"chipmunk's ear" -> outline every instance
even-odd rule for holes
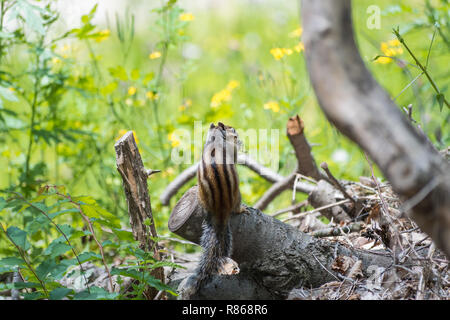
[[[218,126],[222,128],[223,129],[225,129],[225,125],[221,122],[218,122]]]
[[[216,128],[215,127],[214,123],[211,123],[210,125],[210,129]]]

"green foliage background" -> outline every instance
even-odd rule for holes
[[[0,24],[0,219],[4,231],[0,236],[0,272],[27,269],[18,252],[22,252],[45,278],[42,255],[45,250],[54,262],[47,270],[57,269],[62,260],[74,262],[73,247],[100,265],[102,261],[95,242],[83,243],[80,239],[91,234],[73,206],[85,204],[86,198],[75,203],[65,201],[69,195],[87,196],[94,210],[87,214],[107,251],[106,262],[110,265],[114,257],[141,254],[126,247],[134,241],[125,229],[129,228],[126,205],[120,178],[115,166],[114,142],[126,131],[133,129],[146,167],[163,171],[149,179],[149,189],[158,235],[168,236],[167,223],[171,208],[162,206],[159,197],[167,184],[191,164],[176,165],[170,157],[173,148],[183,144],[176,135],[176,129],[193,130],[193,121],[202,121],[204,129],[212,122],[222,121],[240,130],[255,129],[280,129],[280,173],[288,174],[296,161],[284,132],[288,117],[298,114],[304,119],[308,140],[314,145],[313,152],[317,162],[327,161],[332,172],[339,178],[355,180],[361,175],[369,175],[369,168],[361,151],[333,128],[320,111],[308,78],[303,52],[294,50],[301,40],[294,33],[300,27],[298,3],[229,1],[226,5],[213,2],[205,7],[190,7],[189,2],[163,1],[157,4],[139,0],[117,12],[108,12],[107,24],[95,25],[97,5],[80,18],[78,27],[66,30],[60,22],[61,17],[55,6],[59,1],[1,0]],[[357,41],[363,58],[374,75],[401,108],[412,103],[413,117],[439,150],[449,145],[450,136],[448,129],[449,111],[424,76],[411,83],[420,72],[405,49],[387,64],[377,63],[374,58],[382,54],[381,45],[395,38],[391,29],[399,27],[403,37],[418,59],[423,62],[447,100],[449,96],[450,32],[450,6],[448,1],[377,1],[381,16],[379,29],[367,28],[368,8],[374,1],[354,1],[353,15]],[[240,167],[241,190],[244,202],[252,205],[270,185],[259,176]],[[38,206],[73,236],[72,244],[63,246],[59,231],[50,223],[36,227],[43,214],[26,201]],[[76,297],[75,292],[65,291],[54,282],[69,270],[69,264],[48,281],[56,297]],[[227,92],[217,107],[211,107],[212,98],[226,88],[231,80],[238,86]],[[269,206],[268,212],[290,204],[290,195],[285,193]],[[272,48],[284,48],[284,56],[277,60],[271,52]],[[94,291],[92,298],[122,298]],[[36,284],[39,293],[29,298],[45,298],[43,287]],[[145,11],[145,23],[137,23],[134,16]],[[45,185],[64,185],[63,189],[41,189]],[[187,246],[176,245],[178,250],[194,250]],[[38,282],[30,270],[27,280]],[[268,102],[276,103],[277,108],[265,108]],[[18,249],[8,235],[20,243]],[[192,181],[182,192],[196,182]],[[171,205],[181,196],[181,191]]]

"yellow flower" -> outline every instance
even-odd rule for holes
[[[179,20],[184,21],[192,21],[196,18],[195,17],[192,13],[183,13],[179,15]]]
[[[399,40],[398,39],[395,39],[391,40],[388,42],[389,46],[394,47],[402,46],[401,45],[401,44]]]
[[[376,61],[374,62],[381,64],[386,64],[391,63],[393,59],[389,57],[393,57],[401,54],[403,53],[403,49],[399,40],[398,39],[394,39],[386,42],[382,42],[380,45],[380,49],[385,57],[378,57]]]
[[[226,87],[226,88],[220,91],[213,95],[210,106],[213,108],[216,108],[220,106],[223,102],[231,100],[231,95],[233,90],[239,86],[239,82],[235,80],[230,80]]]
[[[295,47],[294,45],[294,49],[296,52],[300,52],[304,51],[304,44],[301,42],[299,42]]]
[[[120,129],[118,132],[118,134],[116,138],[115,139],[116,141],[120,139],[123,135],[127,133],[129,130],[124,129]],[[133,136],[137,144],[138,142],[139,144],[139,141],[137,137],[136,132],[133,130],[132,129]]]
[[[98,33],[98,34],[95,39],[97,42],[101,42],[107,39],[110,35],[110,30],[108,29],[104,29],[106,30],[103,30],[99,32]]]
[[[274,101],[269,101],[263,105],[264,109],[269,110],[271,110],[276,113],[280,111],[280,108],[278,102]]]
[[[235,80],[231,80],[227,85],[227,89],[232,90],[238,87],[239,87],[240,83],[239,82]]]
[[[136,92],[137,91],[136,87],[132,86],[130,87],[129,87],[128,91],[128,95],[133,96]]]
[[[179,139],[175,134],[174,132],[173,132],[168,135],[168,140],[171,141],[172,148],[173,146],[174,148],[180,145],[181,141]]]
[[[378,57],[376,61],[374,62],[381,64],[387,64],[391,62],[392,60],[391,58],[387,57]]]
[[[284,55],[284,53],[282,49],[280,48],[272,48],[270,51],[270,52],[273,56],[275,59],[276,60],[280,60]]]
[[[224,89],[218,92],[219,93],[214,94],[211,100],[211,107],[216,108],[220,106],[223,102],[228,101],[231,99],[231,91],[228,89]]]
[[[295,37],[299,37],[301,36],[303,31],[301,27],[298,28],[293,31],[289,33],[289,36],[294,38]]]
[[[293,52],[293,50],[289,48],[282,48],[283,53],[286,55],[291,55]]]
[[[161,52],[157,51],[153,51],[155,52],[150,53],[149,58],[152,60],[162,57],[160,56],[162,55]]]
[[[147,91],[149,92],[146,92],[146,97],[150,100],[157,100],[159,96],[158,95],[158,94],[151,91]]]

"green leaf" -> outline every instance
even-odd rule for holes
[[[166,291],[172,294],[172,295],[176,295],[173,288],[163,283],[158,279],[157,279],[152,276],[147,272],[140,271],[132,269],[118,268],[113,268],[111,271],[111,275],[119,275],[132,278],[136,280],[141,281],[150,286],[158,290]]]
[[[21,266],[25,265],[25,261],[23,259],[15,257],[8,257],[0,260],[0,266]]]
[[[442,112],[444,101],[444,94],[440,93],[436,95],[436,98],[438,102],[441,113]]]
[[[60,300],[68,295],[68,294],[73,292],[73,290],[68,288],[62,287],[61,288],[57,288],[51,291],[50,294],[50,300]]]
[[[24,300],[36,300],[45,297],[43,293],[36,291],[37,292],[25,293],[23,294],[24,298]]]
[[[90,289],[90,294],[87,289],[78,293],[74,296],[74,300],[109,300],[114,299],[120,294],[118,293],[110,293],[104,289],[102,288],[93,286],[93,287],[88,288]]]
[[[73,248],[69,245],[65,243],[64,243],[60,241],[62,240],[56,239],[44,250],[43,254],[50,257],[52,259],[63,254],[72,249]]]
[[[55,262],[55,261],[47,259],[48,260],[44,260],[36,269],[36,273],[40,280],[45,281],[47,278],[58,266]]]
[[[36,6],[30,4],[24,0],[18,0],[16,5],[15,10],[19,11],[21,16],[24,18],[26,24],[34,31],[42,35],[45,35],[45,30],[43,25],[43,21],[39,14],[35,12],[39,11],[43,12],[44,10]]]
[[[0,197],[0,211],[2,211],[5,207],[7,203],[5,199],[2,197]]]
[[[31,282],[24,282],[20,281],[18,282],[12,283],[13,287],[13,288],[17,289],[32,288],[41,288],[41,285],[39,283]]]
[[[108,225],[116,228],[120,228],[120,219],[106,210],[99,206],[93,198],[88,196],[72,198],[79,203],[84,214],[90,218],[102,218],[107,221]],[[98,222],[101,223],[101,221]]]
[[[113,77],[117,78],[123,81],[127,81],[128,80],[128,76],[126,71],[122,66],[118,66],[114,68],[112,67],[108,69],[110,73]]]
[[[79,253],[78,257],[81,263],[82,263],[93,260],[100,260],[102,259],[101,255],[98,254],[93,252],[84,252],[80,254]],[[77,263],[76,257],[70,260],[74,260],[75,264]]]
[[[118,86],[118,82],[116,81],[112,81],[114,82],[111,82],[107,85],[105,87],[101,88],[101,94],[104,95],[108,95],[112,93],[116,90]]]
[[[13,92],[13,91],[7,88],[3,87],[0,86],[0,95],[6,100],[14,102],[20,101],[18,99]]]
[[[24,231],[14,226],[12,226],[7,229],[7,234],[12,241],[19,247],[24,250],[28,250],[30,248],[30,244],[27,240],[27,233]]]
[[[132,232],[115,228],[112,228],[113,233],[120,239],[118,240],[120,240],[125,242],[134,241],[134,238]]]
[[[131,79],[134,80],[138,80],[140,77],[140,73],[138,69],[133,69],[131,72]]]

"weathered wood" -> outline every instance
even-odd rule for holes
[[[329,120],[344,134],[359,145],[373,160],[391,183],[394,190],[404,201],[403,209],[410,212],[412,217],[425,233],[431,236],[437,245],[450,257],[450,165],[428,142],[426,138],[415,128],[390,98],[386,91],[379,85],[365,66],[357,48],[354,38],[351,14],[351,0],[301,0],[301,8],[306,60],[310,78],[320,106]]]
[[[298,164],[297,171],[302,174],[313,178],[318,181],[322,179],[328,180],[324,174],[320,172],[314,159],[311,153],[311,148],[304,134],[304,124],[302,119],[297,115],[288,119],[287,126],[287,136],[292,145],[295,152]]]
[[[258,288],[265,288],[274,298],[283,298],[294,288],[299,286],[316,287],[335,279],[339,276],[330,268],[336,257],[341,256],[355,257],[362,261],[362,272],[368,275],[367,268],[372,265],[387,267],[393,262],[390,255],[385,252],[377,253],[348,248],[338,243],[334,243],[312,237],[297,230],[293,227],[263,213],[256,209],[249,207],[247,213],[235,215],[231,218],[231,228],[233,235],[233,250],[232,259],[238,263],[241,271],[240,276],[246,279],[248,288],[246,292],[253,292],[256,297],[248,296],[244,297],[250,299],[265,296]],[[197,201],[197,185],[186,192],[173,209],[168,224],[170,231],[193,242],[198,243],[202,232],[201,225],[206,214]],[[233,292],[226,291],[233,276],[218,276],[213,279],[214,285],[209,285],[202,290],[200,298],[222,298],[233,299]],[[234,299],[242,298],[235,293]]]
[[[337,202],[336,197],[337,190],[330,184],[324,180],[318,182],[317,187],[309,194],[308,199],[309,203],[315,208],[319,208],[323,206]],[[351,220],[349,216],[342,207],[338,206],[334,206],[320,211],[322,215],[326,217],[330,220],[333,219],[339,222],[348,222]]]
[[[150,237],[157,237],[157,233],[153,219],[147,181],[150,172],[145,170],[142,159],[133,136],[132,131],[129,131],[117,141],[115,145],[117,169],[122,177],[124,190],[128,206],[128,211],[130,218],[130,223],[134,237],[140,244],[140,248],[148,252],[153,251],[155,259],[160,259],[160,255],[156,244]],[[163,268],[157,268],[151,272],[154,277],[164,282],[164,277]],[[146,291],[146,295],[148,299],[153,299],[158,292],[153,288],[149,287]]]

